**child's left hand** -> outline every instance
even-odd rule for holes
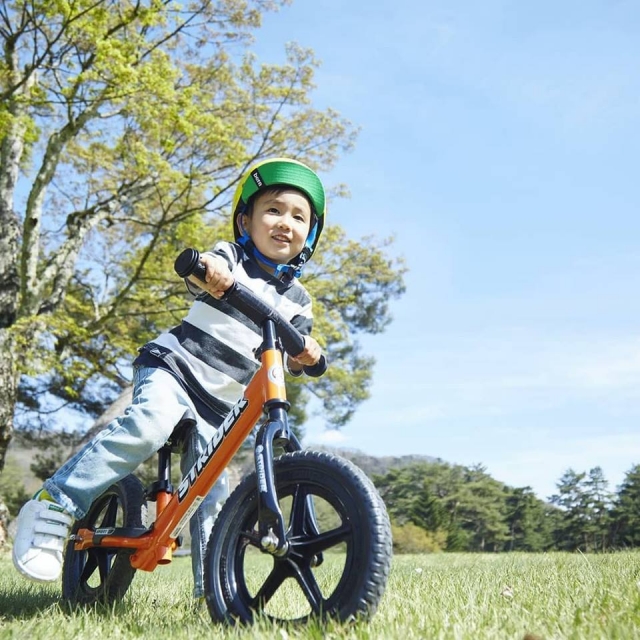
[[[322,354],[322,351],[320,346],[316,340],[310,336],[304,336],[305,346],[302,352],[295,357],[289,355],[289,368],[293,371],[301,371],[303,366],[310,366],[314,365],[319,361]],[[294,363],[300,366],[291,366],[295,364]]]

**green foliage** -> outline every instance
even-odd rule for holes
[[[331,224],[324,232],[320,248],[305,272],[304,283],[313,297],[315,322],[314,332],[329,356],[330,367],[326,375],[309,385],[310,390],[322,401],[324,418],[329,426],[336,428],[347,423],[360,402],[368,398],[375,358],[361,354],[357,337],[359,333],[379,333],[391,322],[390,303],[404,293],[405,287],[403,278],[406,268],[402,259],[395,259],[387,254],[393,239],[379,241],[372,237],[366,237],[359,240],[347,239],[344,230]]]
[[[586,492],[584,504],[587,518],[587,524],[584,532],[588,540],[589,549],[597,550],[605,550],[608,545],[611,518],[610,511],[613,495],[608,489],[608,482],[605,478],[601,466],[590,469],[586,482]]]
[[[39,453],[34,456],[34,462],[30,464],[30,469],[32,472],[38,479],[43,481],[52,476],[61,465],[64,460],[64,453],[62,447],[58,446],[53,449],[45,453]]]
[[[612,520],[614,524],[614,545],[640,547],[640,465],[636,464],[627,472],[618,492],[612,512]]]
[[[510,551],[527,551],[536,552],[545,551],[553,547],[555,522],[553,515],[557,510],[537,498],[530,487],[518,488],[513,489],[505,487],[506,501],[506,521],[509,533],[506,548]]]
[[[374,481],[396,526],[414,525],[437,539],[441,532],[446,532],[446,542],[440,546],[448,551],[546,550],[553,546],[553,529],[549,515],[551,508],[535,497],[529,489],[511,489],[490,477],[481,466],[467,467],[440,462],[428,463],[422,462],[397,469],[393,469],[383,476],[375,476]]]
[[[616,496],[607,490],[608,484],[600,467],[595,467],[588,472],[578,473],[569,468],[558,482],[558,494],[552,496],[550,505],[535,497],[530,487],[518,488],[509,487],[491,478],[481,466],[466,467],[439,462],[429,463],[422,462],[390,470],[383,476],[374,476],[375,483],[397,528],[410,525],[432,535],[446,530],[447,538],[443,548],[447,551],[521,551],[540,552],[554,550],[604,551],[621,546],[639,546],[640,506],[640,468],[637,464],[629,471]]]
[[[407,523],[414,524],[427,530],[436,531],[442,528],[448,528],[451,518],[442,499],[447,476],[450,466],[445,463],[419,463],[399,469],[392,469],[383,477],[375,476],[374,481],[386,505],[391,517],[401,526]]]
[[[469,534],[472,548],[481,550],[496,551],[502,550],[507,537],[507,531],[505,523],[505,506],[503,489],[504,485],[490,477],[480,465],[466,469],[464,480],[458,487],[452,497],[456,505],[455,516],[453,520],[454,525],[464,530]]]
[[[447,532],[442,530],[434,532],[428,531],[410,522],[403,525],[392,524],[392,532],[394,553],[411,554],[432,553],[441,551],[445,548],[447,540]]]
[[[571,469],[567,470],[560,480],[557,485],[558,493],[551,497],[551,503],[560,507],[564,512],[561,529],[559,533],[559,548],[572,550],[578,548],[589,551],[607,548],[610,526],[610,518],[609,511],[611,507],[612,495],[607,488],[608,483],[604,478],[601,467],[596,467],[587,472],[578,473]]]
[[[320,110],[310,106],[318,62],[311,51],[294,44],[287,45],[283,64],[261,64],[250,50],[251,32],[259,27],[262,14],[284,4],[273,0],[197,0],[184,6],[174,1],[134,3],[122,0],[27,3],[20,0],[0,7],[4,52],[0,69],[0,135],[2,155],[0,223],[10,244],[2,245],[12,289],[5,292],[12,305],[6,310],[16,354],[12,376],[22,376],[20,401],[32,420],[34,412],[68,406],[97,416],[128,381],[127,367],[139,345],[176,322],[186,307],[186,298],[171,269],[174,256],[187,245],[208,249],[215,239],[232,237],[226,215],[237,180],[250,163],[268,156],[287,155],[304,161],[320,171],[331,169],[340,154],[352,148],[357,130],[331,108]],[[347,241],[342,230],[330,228],[308,279],[316,304],[317,336],[324,339],[333,365],[331,374],[317,384],[294,389],[298,425],[305,420],[304,405],[313,392],[322,401],[329,425],[343,425],[367,394],[374,359],[360,353],[355,333],[381,331],[390,320],[388,303],[404,291],[402,262],[388,258],[389,241]],[[16,179],[21,173],[28,192],[23,208],[13,206]],[[9,415],[16,399],[7,394],[2,401]],[[339,184],[333,195],[345,192]]]
[[[24,485],[22,476],[20,471],[15,465],[7,465],[0,475],[0,502],[4,502],[8,509],[11,517],[15,518],[23,504],[31,498]]]

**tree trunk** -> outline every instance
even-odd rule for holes
[[[17,393],[19,376],[16,371],[14,356],[14,346],[9,331],[5,328],[0,328],[0,472],[4,467],[6,454],[13,432],[13,422]]]
[[[1,551],[8,546],[8,531],[9,513],[8,509],[0,497],[0,551]]]
[[[6,107],[10,117],[4,123],[3,137],[0,146],[0,231],[0,473],[4,467],[6,452],[12,436],[15,406],[19,376],[16,371],[15,358],[15,347],[9,330],[17,319],[20,290],[20,279],[18,267],[20,251],[20,223],[14,209],[14,195],[19,174],[20,163],[24,152],[25,119],[21,117],[21,100],[10,99]],[[18,70],[18,53],[12,45],[4,50],[4,58],[11,76],[9,80],[17,86],[16,82],[21,80]],[[28,79],[23,85],[23,91],[28,93],[31,89],[33,79]]]
[[[0,473],[3,469],[7,450],[13,433],[13,419],[17,393],[18,376],[15,371],[13,346],[8,330],[0,327]],[[8,537],[7,525],[9,517],[8,510],[1,495],[0,498],[0,550],[7,545]]]

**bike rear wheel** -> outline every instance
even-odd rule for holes
[[[73,605],[90,605],[96,603],[111,604],[122,599],[132,582],[135,572],[130,563],[131,550],[96,547],[81,551],[75,551],[73,540],[69,540],[65,550],[62,577],[62,591],[63,599]],[[85,517],[75,522],[71,534],[81,528],[96,529],[100,528],[129,527],[139,528],[146,526],[146,504],[144,488],[141,482],[131,474],[110,487],[94,501]]]
[[[246,478],[229,497],[217,519],[208,546],[205,561],[205,588],[208,607],[214,621],[251,623],[257,614],[279,621],[305,621],[311,618],[330,618],[342,621],[373,615],[386,588],[392,553],[392,544],[389,520],[384,504],[372,483],[361,470],[346,460],[325,453],[302,451],[283,455],[274,462],[278,500],[286,520],[289,551],[282,558],[262,552],[257,525],[258,516],[257,483],[255,473]]]

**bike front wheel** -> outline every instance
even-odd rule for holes
[[[72,605],[111,604],[122,599],[132,582],[135,572],[130,563],[131,550],[95,547],[82,551],[75,551],[73,540],[69,540],[65,550],[62,577],[62,591],[63,599]],[[71,534],[81,528],[96,529],[107,529],[123,527],[141,528],[146,525],[146,504],[144,488],[141,482],[131,474],[110,487],[94,501],[85,517],[75,522]]]
[[[273,463],[279,503],[287,524],[288,551],[282,558],[262,551],[258,529],[257,481],[255,474],[248,476],[229,497],[217,519],[209,542],[205,562],[205,588],[208,607],[214,621],[252,623],[256,615],[263,615],[275,621],[305,621],[311,618],[330,618],[341,621],[370,616],[375,612],[386,586],[392,555],[392,544],[389,520],[384,504],[372,483],[361,470],[347,460],[326,453],[302,451],[283,455]]]

